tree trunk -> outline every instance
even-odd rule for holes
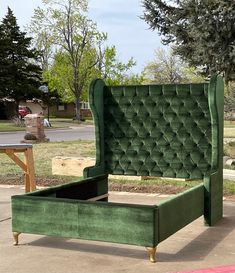
[[[77,95],[76,100],[76,119],[77,121],[81,121],[80,110],[81,105],[80,104],[80,97],[81,96]]]
[[[18,117],[19,117],[19,106],[20,102],[16,100],[14,103],[14,115]]]

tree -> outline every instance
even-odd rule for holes
[[[81,67],[79,77],[85,79],[83,86],[83,89],[81,93],[81,100],[87,101],[88,97],[88,91],[90,83],[94,78],[103,78],[108,85],[121,84],[139,84],[143,82],[143,75],[133,74],[129,75],[129,71],[135,64],[132,58],[125,64],[119,61],[116,56],[116,50],[114,46],[103,49],[98,52],[95,48],[91,48],[85,53],[81,62]],[[73,79],[73,71],[70,66],[69,57],[68,53],[62,51],[58,52],[54,55],[54,60],[49,70],[44,74],[44,78],[48,83],[49,89],[57,89],[60,95],[63,102],[67,103],[75,101],[75,94],[73,93],[71,84]],[[96,66],[91,69],[88,74],[84,75],[83,73],[87,73],[86,64],[90,62],[94,62],[98,57],[99,61]]]
[[[7,94],[7,87],[6,82],[7,78],[6,73],[7,72],[6,68],[7,64],[6,51],[6,41],[2,39],[3,35],[3,29],[1,24],[0,27],[0,99],[6,96]]]
[[[71,80],[69,84],[69,87],[75,97],[76,109],[76,116],[77,120],[80,120],[80,105],[81,95],[90,73],[96,65],[98,61],[98,58],[93,59],[94,53],[94,49],[96,45],[100,45],[106,38],[105,34],[98,32],[96,24],[89,20],[86,15],[87,9],[87,1],[77,0],[42,0],[46,7],[45,11],[40,8],[36,9],[33,19],[33,25],[40,25],[40,29],[46,29],[52,39],[53,40],[57,50],[61,53],[67,53],[68,67],[71,72]],[[41,32],[36,34],[41,35]]]
[[[235,103],[235,82],[230,81],[228,85],[226,86],[225,91],[224,105],[225,119],[229,119],[232,120],[234,119]]]
[[[37,60],[37,54],[36,50],[30,48],[32,38],[26,36],[26,32],[21,32],[19,27],[15,16],[9,7],[7,14],[0,25],[0,86],[0,90],[1,95],[15,100],[18,107],[18,105],[20,100],[33,98],[33,97],[41,95],[38,89],[41,83],[41,68],[36,64]]]
[[[147,82],[160,84],[165,83],[180,83],[184,79],[183,70],[183,65],[179,58],[171,52],[169,53],[167,52],[163,49],[159,49],[155,51],[155,60],[147,64],[147,65],[144,69],[145,74],[148,80],[149,81]]]
[[[71,67],[68,53],[64,52],[57,52],[54,56],[54,60],[50,68],[47,73],[45,73],[44,77],[47,82],[50,89],[57,89],[62,101],[65,103],[75,102],[76,97],[73,91],[73,70]],[[94,49],[92,49],[85,54],[84,55],[80,67],[79,80],[83,79],[82,88],[80,99],[83,100],[87,100],[87,92],[90,81],[91,82],[92,78],[96,77],[96,72],[95,68],[88,70],[82,67],[86,67],[87,63],[91,62],[90,57],[93,61],[97,58],[96,53]]]
[[[39,61],[43,71],[44,72],[48,71],[50,64],[51,59],[53,58],[53,37],[45,30],[41,30],[38,32],[38,35],[34,41],[35,41],[35,46],[37,49],[39,53]],[[34,33],[36,33],[36,28],[35,31]]]
[[[163,43],[168,44],[172,43],[175,45],[174,52],[188,62],[190,66],[203,66],[205,74],[209,75],[213,73],[223,73],[226,82],[235,79],[235,26],[234,22],[235,18],[235,0],[208,0],[202,1],[196,0],[178,0],[166,2],[162,0],[143,0],[145,11],[143,17],[153,30],[157,29],[163,37]]]
[[[110,46],[112,47],[107,47],[102,51],[100,48],[100,56],[98,64],[97,63],[98,75],[96,76],[103,78],[106,82],[108,85],[129,84],[139,84],[143,82],[143,75],[134,74],[130,74],[130,70],[136,65],[135,59],[131,58],[126,62],[128,63],[124,63],[118,60],[117,55],[116,47],[114,46]]]
[[[190,67],[185,63],[177,56],[173,53],[172,49],[167,50],[161,49],[155,50],[155,58],[152,62],[148,63],[144,69],[145,78],[145,82],[158,84],[169,83],[178,83],[195,82],[199,82],[203,81],[203,77],[199,75],[196,70]]]

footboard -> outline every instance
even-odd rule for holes
[[[185,226],[204,214],[204,199],[205,189],[203,184],[201,184],[195,187],[194,187],[167,200],[163,202],[158,205],[159,221],[159,232],[158,236],[159,240],[159,243],[167,238]]]

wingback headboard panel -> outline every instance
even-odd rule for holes
[[[103,90],[97,91],[97,95],[96,99],[91,99],[93,111],[95,107],[95,100],[101,100],[103,107],[97,107],[98,114],[96,120],[96,142],[98,139],[98,155],[97,162],[103,166],[104,172],[112,174],[188,178],[193,178],[198,179],[210,174],[217,165],[217,158],[212,160],[212,157],[218,155],[212,151],[218,149],[218,142],[213,141],[213,135],[218,135],[218,115],[216,105],[211,109],[208,96],[212,98],[216,88],[212,89],[209,83],[204,83],[200,84],[158,85],[118,86],[109,87],[103,84]],[[99,121],[99,112],[102,117]]]

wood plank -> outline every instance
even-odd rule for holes
[[[25,190],[26,194],[28,192],[30,192],[30,179],[28,174],[26,173],[24,173],[24,178]]]
[[[19,158],[14,154],[14,152],[9,149],[6,149],[5,153],[18,165],[21,169],[23,169],[24,172],[27,172],[27,165]]]
[[[108,194],[105,194],[98,196],[88,199],[88,201],[97,201],[102,199],[108,197]]]
[[[15,153],[21,153],[25,151],[25,149],[15,149],[8,148],[4,149],[0,149],[0,153],[6,153],[6,150],[10,150],[14,152]]]
[[[34,146],[31,144],[0,144],[0,150],[3,149],[10,149],[8,148],[13,149],[24,149],[24,150],[28,148],[32,148]]]
[[[27,173],[29,180],[30,187],[30,191],[34,191],[36,189],[35,174],[34,162],[33,157],[33,153],[32,148],[27,148],[25,152],[25,161],[27,168]]]

